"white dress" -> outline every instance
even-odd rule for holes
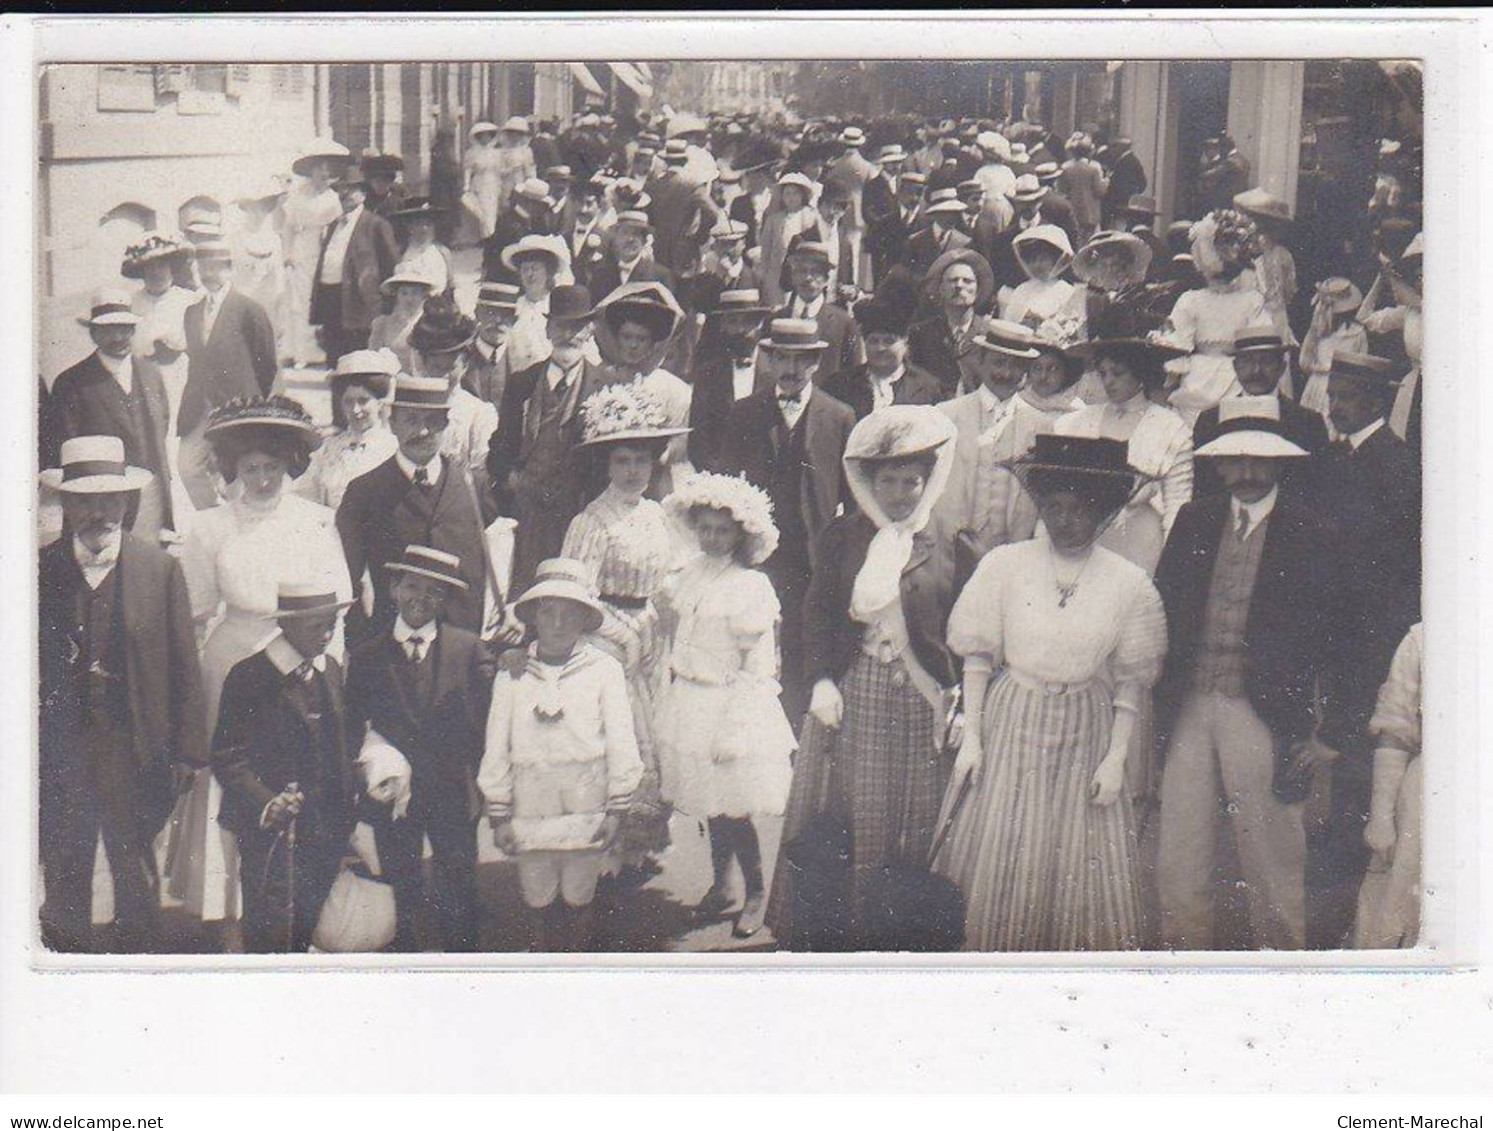
[[[182,561],[194,620],[206,629],[200,658],[210,737],[215,732],[221,691],[231,668],[255,652],[274,630],[279,584],[286,579],[318,581],[344,601],[351,598],[351,584],[332,510],[287,492],[268,508],[254,508],[236,499],[199,513],[183,548]],[[216,821],[223,790],[210,770],[203,770],[173,815],[165,871],[167,896],[206,921],[238,916],[240,901],[236,842]],[[329,652],[340,653],[340,641],[335,639]]]
[[[285,222],[283,237],[287,267],[284,311],[281,320],[285,335],[285,350],[294,362],[304,364],[321,355],[310,321],[310,309],[323,232],[328,225],[336,221],[343,213],[337,195],[330,189],[318,194],[304,181],[288,194],[285,204]]]
[[[154,362],[161,376],[167,395],[169,410],[167,425],[167,438],[175,438],[176,421],[187,378],[188,364],[184,324],[185,312],[203,298],[199,293],[174,285],[157,296],[143,288],[134,295],[131,304],[133,312],[141,318],[134,337],[133,350],[140,358],[151,359],[155,351],[157,339],[180,356],[168,363]]]
[[[263,307],[274,328],[277,346],[277,360],[285,355],[284,297],[286,285],[286,276],[284,248],[280,234],[266,221],[257,230],[241,229],[234,241],[235,251],[233,285],[236,290],[257,302]]]
[[[382,464],[398,450],[398,441],[385,424],[380,423],[361,435],[348,428],[327,439],[312,455],[309,469],[295,481],[295,494],[335,511],[352,480]]]
[[[672,599],[680,617],[669,653],[668,678],[654,715],[663,792],[680,811],[696,818],[774,816],[783,814],[791,780],[790,755],[796,744],[779,699],[778,660],[775,630],[780,617],[779,602],[769,580],[762,572],[700,554],[689,562],[679,576]]]
[[[1001,319],[1022,323],[1035,327],[1070,308],[1075,291],[1075,285],[1063,279],[1040,281],[1029,279],[1014,287],[1002,287],[997,295]]]
[[[1181,375],[1180,383],[1169,399],[1190,429],[1201,414],[1227,396],[1240,392],[1231,358],[1236,331],[1269,319],[1266,302],[1253,271],[1247,269],[1230,283],[1212,283],[1206,287],[1184,292],[1177,300],[1164,331],[1164,338],[1189,351],[1190,356],[1166,363],[1168,370]]]

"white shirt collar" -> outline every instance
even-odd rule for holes
[[[133,380],[133,354],[127,354],[121,359],[114,359],[100,351],[96,351],[98,358],[103,366],[124,389],[127,393],[131,391]]]
[[[404,620],[401,614],[396,619],[393,628],[393,638],[402,645],[408,642],[412,637],[417,636],[428,645],[434,642],[438,634],[439,628],[439,620],[432,620],[417,630],[412,629]]]
[[[819,297],[807,303],[795,296],[793,302],[794,316],[800,318],[817,318],[825,303],[825,295],[821,294]]]
[[[282,675],[288,676],[308,660],[291,645],[280,630],[276,629],[274,633],[263,642],[260,649]],[[320,672],[326,671],[326,657],[324,652],[310,659],[313,668]]]
[[[418,465],[406,457],[402,451],[396,451],[395,458],[397,465],[407,480],[413,482]],[[443,459],[441,455],[437,454],[424,466],[431,484],[438,482],[442,473]]]
[[[1009,405],[1010,399],[1002,400],[983,383],[975,389],[981,405],[982,413],[999,412]]]
[[[354,225],[362,214],[365,208],[365,204],[360,204],[350,212],[344,214],[341,219],[345,222],[348,227]]]
[[[1231,515],[1233,524],[1237,528],[1241,514],[1247,514],[1249,518],[1246,540],[1272,513],[1278,498],[1279,490],[1278,486],[1272,488],[1268,494],[1255,502],[1245,503],[1236,498],[1231,498]]]
[[[879,384],[891,385],[899,381],[905,376],[906,370],[906,366],[904,362],[898,366],[891,374],[885,377],[878,377],[868,369],[867,372],[873,381]]]
[[[551,361],[546,370],[546,379],[551,390],[557,389],[562,380],[566,380],[580,371],[585,362],[584,357],[574,366],[568,370],[561,367],[557,362]]]
[[[1351,446],[1355,451],[1385,425],[1385,420],[1382,416],[1368,425],[1347,437]]]

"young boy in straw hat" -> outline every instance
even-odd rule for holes
[[[590,587],[583,563],[558,557],[539,564],[534,585],[515,603],[515,613],[535,634],[520,675],[500,674],[496,680],[477,783],[486,803],[496,846],[517,860],[523,900],[534,913],[534,950],[591,950],[594,939],[594,896],[629,802],[643,775],[623,668],[616,660],[580,639],[599,628],[605,616]]]

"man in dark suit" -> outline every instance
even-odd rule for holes
[[[1385,419],[1396,390],[1395,367],[1387,359],[1339,351],[1333,358],[1328,387],[1330,422],[1340,438],[1326,449],[1317,477],[1322,508],[1342,524],[1347,540],[1346,555],[1359,569],[1345,645],[1327,680],[1325,728],[1334,736],[1329,744],[1340,756],[1332,766],[1331,813],[1319,843],[1314,843],[1310,882],[1321,891],[1315,922],[1309,923],[1309,941],[1316,947],[1340,946],[1351,924],[1357,891],[1369,858],[1362,838],[1371,796],[1372,745],[1367,727],[1397,645],[1410,625],[1420,620],[1421,562],[1421,477],[1419,464]]]
[[[828,344],[815,370],[815,381],[823,386],[841,372],[860,365],[864,359],[864,349],[855,320],[845,308],[833,302],[828,292],[833,256],[830,246],[816,241],[804,240],[790,245],[785,262],[790,279],[790,292],[784,304],[775,314],[776,318],[808,319],[816,323],[819,338]]]
[[[157,366],[131,353],[138,317],[131,311],[129,297],[122,292],[105,291],[95,296],[89,315],[78,320],[88,328],[96,350],[58,376],[41,404],[39,426],[41,467],[57,466],[63,442],[77,436],[113,435],[123,443],[128,464],[151,472],[151,480],[132,496],[129,529],[151,540],[173,526],[166,442],[170,404]]]
[[[818,337],[815,322],[803,319],[775,318],[760,345],[774,385],[734,403],[727,418],[721,462],[724,472],[743,475],[771,496],[780,535],[778,547],[762,568],[774,584],[782,609],[781,640],[783,703],[791,723],[797,728],[808,705],[804,668],[802,612],[820,533],[849,498],[841,461],[855,417],[851,409],[815,387],[815,373],[829,344]]]
[[[1163,236],[1156,231],[1158,213],[1155,198],[1145,195],[1136,195],[1131,198],[1126,207],[1117,218],[1120,230],[1128,231],[1144,241],[1152,252],[1152,262],[1147,274],[1149,279],[1163,278],[1170,262],[1172,253]]]
[[[405,758],[411,770],[407,796],[374,799],[380,806],[372,820],[382,874],[395,888],[398,924],[393,950],[416,950],[416,921],[425,899],[422,875],[422,845],[429,838],[434,866],[433,902],[443,951],[469,952],[478,948],[475,886],[476,822],[481,808],[474,777],[482,755],[492,678],[485,649],[477,635],[444,622],[442,613],[447,596],[466,591],[458,557],[429,547],[411,545],[387,568],[398,613],[391,631],[364,641],[350,652],[347,679],[347,718],[353,746],[361,744],[370,782],[379,777],[390,746]]]
[[[714,209],[706,197],[704,187],[691,180],[685,171],[691,148],[682,137],[668,140],[662,155],[664,169],[645,183],[645,191],[651,198],[649,213],[655,229],[654,253],[660,264],[677,275],[692,272],[696,268],[700,252],[714,223]],[[597,289],[596,295],[599,300],[609,293]]]
[[[726,424],[734,404],[752,395],[768,379],[756,366],[756,349],[768,308],[762,305],[758,289],[721,290],[709,312],[694,353],[691,375],[691,399],[687,448],[690,460],[697,469],[715,471],[721,468]]]
[[[342,216],[327,228],[317,263],[310,322],[320,328],[320,339],[331,365],[345,352],[366,347],[373,318],[380,312],[381,285],[393,272],[399,249],[390,222],[365,206],[367,187],[364,172],[353,166],[335,185],[343,210]]]
[[[980,329],[976,314],[991,298],[993,291],[992,275],[984,259],[968,248],[943,255],[928,271],[929,280],[936,281],[939,308],[929,316],[914,323],[909,329],[909,356],[912,362],[934,375],[940,381],[944,400],[955,396],[961,387],[962,375],[960,360],[972,347],[972,341]]]
[[[866,355],[865,363],[837,374],[823,385],[824,391],[851,408],[858,421],[877,409],[893,404],[933,405],[943,399],[942,383],[933,374],[907,362],[910,317],[906,311],[885,300],[874,298],[857,306],[855,318],[863,338]]]
[[[748,247],[758,247],[758,235],[763,215],[771,199],[771,171],[776,156],[759,150],[750,163],[741,168],[741,193],[733,199],[728,207],[729,218],[746,225],[746,243]]]
[[[322,907],[334,883],[356,822],[359,790],[346,719],[342,668],[325,650],[333,637],[342,603],[315,585],[281,582],[278,600],[278,633],[259,650],[233,667],[225,680],[210,761],[223,791],[219,822],[238,837],[244,881],[244,940],[249,953],[303,952],[308,949]]]
[[[610,245],[590,272],[591,283],[586,288],[598,301],[604,299],[625,282],[659,282],[677,295],[678,285],[675,273],[646,253],[648,238],[655,233],[647,215],[640,211],[625,211],[620,213],[611,232]]]
[[[586,398],[613,379],[610,369],[586,361],[587,346],[591,340],[592,300],[585,287],[563,284],[551,293],[547,331],[552,351],[549,358],[510,375],[487,458],[487,470],[495,489],[501,513],[516,517],[512,589],[518,593],[529,587],[539,562],[558,555],[570,522],[588,501],[586,455],[578,449],[584,422],[578,410]]]
[[[917,228],[908,236],[901,259],[914,279],[921,279],[939,256],[948,252],[969,247],[972,242],[971,238],[963,229],[965,206],[959,198],[957,187],[932,190],[928,193],[923,211],[928,226]]]
[[[1010,226],[991,241],[989,261],[997,286],[1016,286],[1028,279],[1014,251],[1014,240],[1021,233],[1046,223],[1063,228],[1071,243],[1076,243],[1076,227],[1070,206],[1058,207],[1060,200],[1049,186],[1045,185],[1033,174],[1025,174],[1018,178],[1010,198],[1014,209],[1014,217]]]
[[[40,914],[44,944],[55,951],[94,950],[91,910],[96,845],[102,836],[113,884],[118,950],[145,953],[156,947],[159,883],[152,843],[169,816],[175,793],[206,760],[206,721],[190,605],[180,564],[152,541],[123,530],[130,496],[152,480],[150,471],[126,465],[125,446],[116,436],[80,436],[62,442],[61,467],[43,471],[43,484],[61,493],[64,517],[63,537],[41,551],[39,561],[39,793],[40,859],[46,891]]]
[[[1313,474],[1327,445],[1326,425],[1319,415],[1278,394],[1278,387],[1286,369],[1287,345],[1272,324],[1242,327],[1235,335],[1233,352],[1235,373],[1244,396],[1272,398],[1277,403],[1283,432],[1287,438],[1307,452],[1310,458],[1294,461],[1282,471],[1282,485],[1307,493],[1308,501],[1314,501]],[[1220,434],[1219,409],[1214,406],[1202,412],[1194,426],[1193,448],[1195,452]],[[1215,464],[1205,461],[1196,467],[1194,496],[1214,494],[1223,489]]]
[[[365,622],[358,604],[349,618],[349,635],[354,641],[389,631],[396,617],[387,571],[388,564],[400,560],[408,544],[429,546],[458,556],[467,589],[449,599],[444,613],[449,624],[479,634],[484,631],[484,595],[489,573],[485,530],[494,517],[486,483],[458,463],[440,455],[448,417],[450,387],[445,379],[401,376],[396,383],[389,422],[400,448],[390,459],[350,482],[335,517],[356,595],[360,595],[365,568],[375,589],[372,622]]]
[[[218,501],[203,432],[211,411],[235,397],[270,394],[278,372],[274,331],[268,315],[260,304],[232,287],[231,276],[233,265],[231,248],[215,241],[198,245],[194,250],[205,297],[186,311],[184,322],[188,357],[188,375],[177,419],[177,432],[182,441],[178,464],[185,488],[198,510],[211,507]]]
[[[502,262],[503,251],[526,236],[551,234],[549,225],[553,202],[550,198],[548,184],[537,178],[528,178],[514,187],[509,208],[498,217],[493,234],[483,243],[483,281],[515,284],[519,282],[517,270]]]
[[[1307,454],[1284,436],[1275,400],[1242,396],[1221,402],[1221,434],[1197,455],[1215,461],[1228,492],[1193,501],[1182,509],[1160,559],[1155,580],[1167,613],[1169,648],[1156,696],[1158,729],[1166,754],[1161,791],[1158,873],[1162,943],[1169,948],[1253,947],[1300,949],[1306,942],[1306,831],[1303,812],[1314,774],[1323,772],[1333,757],[1329,735],[1318,733],[1314,710],[1314,690],[1333,660],[1346,597],[1344,547],[1335,525],[1293,493],[1277,488],[1279,463]],[[1247,898],[1252,939],[1216,940],[1212,905],[1214,848],[1226,802]]]
[[[606,236],[599,223],[607,188],[604,182],[592,179],[575,186],[570,195],[573,203],[558,234],[564,239],[571,256],[571,269],[577,283],[589,286],[592,274],[605,257]]]
[[[871,257],[874,283],[879,286],[889,270],[900,261],[909,235],[917,221],[924,178],[919,174],[909,174],[902,171],[906,156],[899,147],[890,147],[882,156],[880,173],[865,184],[862,206],[866,227],[867,249]]]
[[[1148,184],[1148,178],[1140,159],[1134,152],[1132,139],[1126,137],[1119,137],[1114,139],[1108,148],[1106,163],[1109,169],[1109,179],[1104,198],[1103,214],[1105,227],[1112,228],[1119,222],[1133,196],[1144,192]]]

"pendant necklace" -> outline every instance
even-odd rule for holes
[[[1057,556],[1050,551],[1050,558],[1053,569],[1053,580],[1059,596],[1058,603],[1058,608],[1066,608],[1071,598],[1075,595],[1084,572],[1092,557],[1092,550],[1077,571],[1070,582],[1064,585],[1059,576],[1057,566]]]

